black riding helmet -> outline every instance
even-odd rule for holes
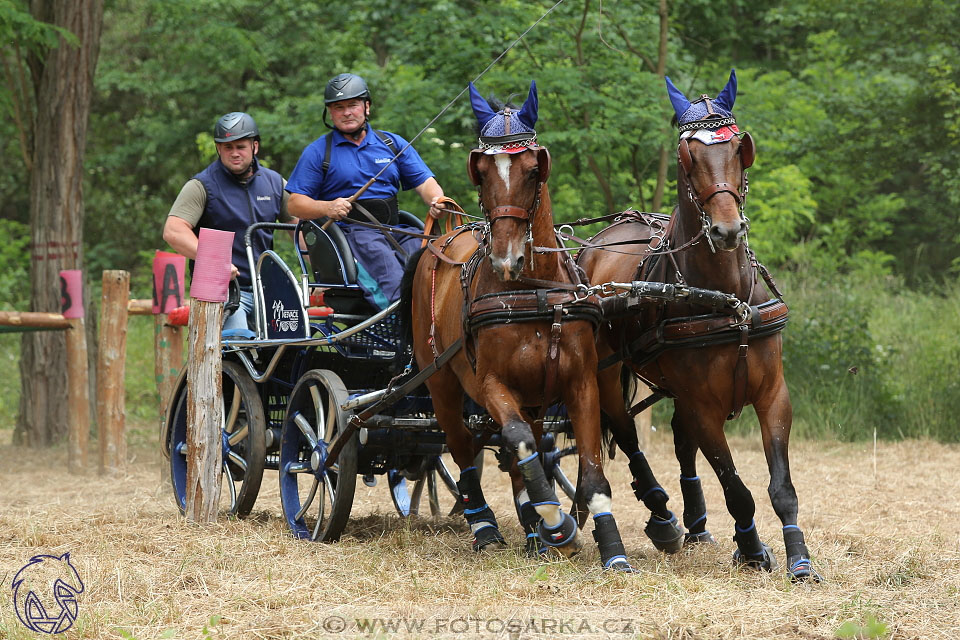
[[[221,117],[215,125],[214,136],[215,141],[219,143],[237,140],[251,137],[258,141],[260,140],[260,136],[258,128],[254,120],[249,114],[242,112],[231,112]]]
[[[356,98],[362,98],[367,100],[371,100],[370,94],[366,83],[361,77],[354,74],[344,73],[336,76],[327,83],[324,94],[325,104],[328,105],[334,102]]]

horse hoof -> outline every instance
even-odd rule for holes
[[[824,579],[814,570],[810,559],[802,556],[788,558],[788,564],[789,568],[787,572],[792,582],[802,582],[809,581],[815,583],[820,583]]]
[[[578,529],[574,534],[573,539],[566,544],[554,547],[561,555],[567,558],[571,558],[579,553],[584,546],[583,537]]]
[[[474,552],[479,552],[483,551],[492,545],[496,545],[502,547],[506,545],[505,540],[497,528],[493,526],[488,526],[480,529],[476,532],[471,546]]]
[[[772,550],[768,545],[761,543],[762,549],[761,553],[757,554],[742,554],[739,548],[733,553],[733,560],[735,564],[742,565],[759,570],[772,571],[778,566],[778,564]]]
[[[685,532],[684,537],[683,546],[685,547],[704,544],[713,545],[717,544],[715,539],[709,531],[705,531],[697,533]]]
[[[626,558],[621,556],[609,560],[603,570],[625,573],[639,573],[639,571],[633,567]]]
[[[683,547],[684,541],[684,534],[683,530],[679,525],[676,516],[671,512],[671,518],[668,520],[664,520],[652,515],[645,527],[644,532],[658,550],[670,554],[676,553]]]

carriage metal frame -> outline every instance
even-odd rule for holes
[[[398,354],[403,344],[396,303],[375,313],[363,301],[352,253],[339,227],[305,220],[297,224],[255,223],[245,233],[247,257],[254,277],[254,330],[222,337],[224,421],[222,432],[222,474],[230,499],[230,514],[241,518],[251,513],[260,489],[264,470],[278,471],[282,509],[288,525],[296,538],[324,541],[338,540],[350,516],[358,476],[373,485],[377,475],[385,475],[393,505],[400,516],[419,515],[424,492],[433,516],[451,515],[461,509],[456,481],[441,456],[446,452],[445,437],[433,414],[432,403],[422,384],[409,391],[403,383],[411,377],[410,350]],[[163,452],[169,459],[174,496],[181,513],[186,509],[187,389],[185,366],[170,398],[161,437]],[[575,445],[556,448],[557,436],[571,433],[562,405],[548,410],[541,447],[548,476],[573,501],[576,490],[559,465],[563,458],[576,452]],[[295,275],[276,252],[267,249],[254,264],[250,239],[254,231],[265,228],[294,232],[300,275]],[[465,421],[475,434],[479,465],[486,447],[500,447],[496,426],[482,407],[465,398]],[[377,402],[376,410],[352,436],[347,425],[352,416]],[[400,211],[401,222],[423,229],[423,223],[409,212]],[[325,307],[311,307],[311,292],[322,291]],[[329,467],[330,448],[342,433],[346,435]],[[314,507],[319,515],[307,517]]]

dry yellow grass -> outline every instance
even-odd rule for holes
[[[275,472],[267,472],[253,519],[200,526],[186,523],[178,514],[166,483],[159,480],[165,465],[154,450],[139,449],[123,476],[68,475],[64,453],[16,449],[9,445],[9,431],[0,431],[0,569],[3,578],[0,637],[33,638],[14,616],[10,586],[13,574],[35,554],[70,554],[85,584],[76,624],[62,638],[293,638],[643,638],[672,639],[758,638],[831,638],[846,621],[863,624],[871,615],[887,625],[887,638],[954,638],[960,635],[960,480],[959,447],[926,442],[880,443],[875,461],[872,444],[794,442],[791,468],[801,503],[800,516],[816,566],[826,576],[823,585],[791,584],[781,572],[763,574],[731,567],[733,521],[725,511],[719,485],[706,465],[701,466],[712,529],[720,544],[668,557],[657,553],[642,534],[646,513],[632,497],[622,456],[608,465],[617,516],[630,559],[641,572],[627,576],[602,572],[592,543],[576,558],[541,565],[517,553],[522,541],[504,478],[489,461],[483,484],[510,544],[508,552],[474,555],[461,519],[400,519],[395,516],[383,480],[375,489],[361,486],[343,542],[327,545],[292,540],[281,518]],[[778,522],[766,496],[767,474],[758,438],[732,442],[740,473],[758,501],[757,521],[762,535],[784,562]],[[668,437],[655,433],[647,450],[654,469],[679,508],[677,469]],[[390,619],[400,628],[363,630],[356,620]],[[222,618],[204,633],[212,615]]]

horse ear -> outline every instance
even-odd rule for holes
[[[736,97],[737,91],[737,81],[734,68],[732,70],[727,84],[717,97],[715,103],[728,111],[732,112]]]
[[[546,147],[539,147],[537,150],[537,158],[539,173],[539,181],[542,183],[546,183],[551,171],[551,158],[549,152]]]
[[[669,97],[674,109],[677,118],[679,119],[682,115],[691,105],[691,104],[684,94],[674,85],[668,76],[665,76],[665,80]]]
[[[471,151],[468,157],[467,168],[468,177],[473,185],[478,186],[480,183],[479,176],[477,172],[477,164],[483,153],[482,151],[476,149]]]
[[[531,81],[531,83],[528,96],[518,113],[517,117],[522,123],[533,129],[538,119],[538,96],[535,81]]]
[[[472,108],[481,128],[497,114],[489,107],[487,102],[479,93],[471,81],[469,85],[470,96]]]
[[[678,157],[680,165],[686,174],[690,173],[692,169],[693,161],[689,148],[688,141],[684,138],[679,141],[678,148]]]
[[[756,153],[755,146],[753,139],[749,132],[745,132],[741,138],[740,143],[739,151],[741,158],[742,168],[746,169],[752,166],[754,162]]]

